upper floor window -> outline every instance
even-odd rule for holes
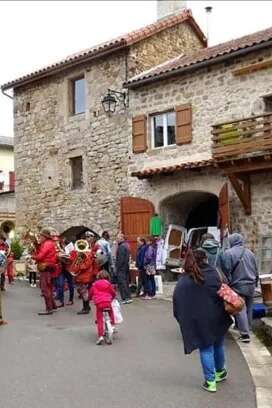
[[[71,81],[72,87],[72,114],[77,114],[84,113],[85,111],[85,78],[83,77],[79,77],[81,78],[74,79]]]
[[[77,189],[82,187],[83,185],[83,165],[82,156],[78,156],[70,159],[71,170],[72,180],[72,189]]]
[[[162,114],[156,115],[151,118],[152,132],[152,140],[151,142],[152,148],[164,147],[176,144],[175,143],[175,134],[176,116],[175,112],[168,112]]]

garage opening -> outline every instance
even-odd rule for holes
[[[175,224],[184,226],[187,230],[191,228],[210,226],[217,226],[218,220],[218,197],[214,194],[201,191],[187,191],[167,198],[163,200],[160,206],[160,213],[165,223],[166,227],[170,224]]]

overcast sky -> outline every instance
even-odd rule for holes
[[[1,18],[0,29],[0,85],[43,66],[58,60],[70,54],[115,37],[153,22],[156,20],[156,1],[143,0],[139,1],[101,1],[0,1],[0,14]],[[272,26],[272,1],[187,1],[187,7],[192,9],[195,18],[202,29],[206,33],[207,24],[205,7],[211,5],[213,9],[209,22],[210,46],[225,41]],[[0,135],[13,136],[12,107],[12,101],[0,94]]]

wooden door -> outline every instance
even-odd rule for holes
[[[224,238],[228,233],[231,229],[230,222],[230,217],[229,198],[228,183],[226,182],[223,186],[219,194],[219,224],[221,239],[221,243],[223,243]]]
[[[149,225],[150,219],[154,213],[154,207],[152,203],[147,200],[138,198],[130,197],[123,197],[121,200],[121,230],[124,234],[130,245],[132,257],[135,260],[137,244],[137,237],[141,236],[146,237],[149,233]]]

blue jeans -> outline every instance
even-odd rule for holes
[[[156,292],[155,276],[153,275],[147,275],[146,273],[145,277],[144,286],[144,294],[148,296],[153,297],[155,296]]]
[[[205,348],[200,349],[200,358],[205,379],[205,380],[210,381],[215,381],[215,371],[222,371],[225,367],[224,341],[224,337],[220,337],[214,344]]]
[[[69,290],[69,301],[73,301],[74,295],[74,286],[73,279],[72,275],[68,272],[64,271],[56,278],[55,279],[54,283],[57,293],[56,299],[60,301],[62,303],[64,303],[64,288],[65,280],[67,281]]]

